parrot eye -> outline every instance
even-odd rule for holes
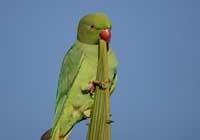
[[[91,25],[90,27],[91,29],[95,29],[97,28],[93,25]]]

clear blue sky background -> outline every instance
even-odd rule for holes
[[[82,16],[89,13],[100,12],[106,13],[111,19],[113,24],[112,39],[111,44],[116,53],[119,60],[119,79],[117,89],[111,99],[112,103],[112,118],[115,122],[112,126],[112,140],[200,140],[200,134],[200,61],[200,21],[199,17],[200,9],[200,2],[196,0],[110,0],[61,0],[57,1],[49,0],[1,0],[0,3],[0,112],[0,139],[9,140],[38,140],[40,136],[45,130],[51,126],[53,118],[55,103],[55,99],[58,76],[62,60],[65,53],[76,39],[77,24]],[[86,120],[76,126],[70,140],[84,140],[87,131]]]

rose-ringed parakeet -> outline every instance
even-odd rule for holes
[[[42,135],[41,140],[45,140],[49,139],[53,140],[57,139],[64,140],[68,137],[74,125],[90,116],[90,112],[94,101],[93,94],[95,91],[95,86],[99,84],[97,81],[95,82],[97,70],[98,58],[98,48],[99,40],[102,39],[107,42],[108,57],[109,67],[109,78],[111,82],[109,83],[110,95],[115,88],[117,79],[117,67],[118,63],[112,48],[108,45],[111,37],[111,22],[109,18],[105,15],[101,13],[97,13],[84,16],[80,21],[78,27],[77,40],[66,54],[63,61],[62,67],[60,72],[57,91],[56,102],[55,116],[54,118],[53,127],[47,131]]]

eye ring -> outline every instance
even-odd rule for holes
[[[97,28],[93,25],[91,25],[90,27],[91,29],[95,29]]]

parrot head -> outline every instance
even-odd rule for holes
[[[110,42],[111,36],[111,22],[109,18],[105,15],[101,13],[97,13],[93,14],[89,14],[83,17],[80,21],[78,26],[78,30],[77,39],[81,42],[87,43],[90,44],[97,44],[99,43],[99,39],[103,39],[104,40],[108,43]]]

